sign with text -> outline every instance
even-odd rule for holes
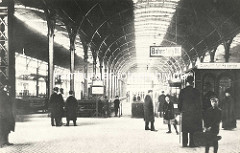
[[[181,46],[170,47],[158,46],[150,46],[150,57],[154,57],[169,56],[181,56]]]
[[[104,86],[91,86],[92,94],[95,95],[103,95],[104,93]]]
[[[198,69],[240,69],[240,63],[198,63],[197,66]]]

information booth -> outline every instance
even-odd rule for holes
[[[189,70],[182,76],[183,80],[189,75],[193,75],[195,79],[195,83],[194,86],[200,91],[201,95],[201,100],[202,102],[204,96],[209,90],[215,93],[219,99],[220,106],[221,106],[221,102],[224,97],[224,93],[226,89],[231,89],[233,98],[235,103],[235,107],[236,117],[240,119],[240,93],[239,95],[240,83],[239,79],[240,77],[240,63],[199,63],[198,66],[194,68]]]

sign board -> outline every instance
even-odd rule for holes
[[[96,80],[92,82],[92,85],[95,86],[103,86],[104,84],[105,83],[101,80]]]
[[[181,56],[181,47],[179,46],[171,47],[155,46],[150,46],[150,57],[154,57],[169,56]]]
[[[198,69],[240,69],[240,63],[198,63],[197,66]]]
[[[91,86],[92,94],[95,95],[100,95],[104,94],[104,86]]]

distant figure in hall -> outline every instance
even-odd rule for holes
[[[206,132],[208,132],[217,138],[217,136],[219,132],[219,125],[221,121],[221,113],[222,113],[221,109],[218,108],[218,98],[214,97],[210,99],[212,107],[208,108],[208,109],[204,115],[204,128]],[[209,148],[212,144],[214,148],[214,153],[217,153],[218,149],[218,140],[220,139],[215,139],[214,141],[210,143],[210,142],[206,144],[205,151],[205,153],[209,153]],[[219,138],[221,138],[220,136]]]
[[[64,89],[62,88],[60,88],[60,90],[58,94],[59,94],[59,106],[60,120],[60,124],[62,125],[63,124],[62,121],[62,116],[63,118],[65,114],[64,113],[64,107],[65,105],[63,96],[64,92]]]
[[[153,107],[152,94],[152,90],[149,90],[147,95],[146,96],[144,100],[144,116],[145,126],[145,130],[147,130],[156,131],[154,125],[154,111]],[[149,127],[149,122],[151,122],[151,130]]]
[[[229,88],[227,89],[226,89],[225,93],[225,97],[222,101],[222,128],[224,128],[224,130],[233,130],[231,129],[236,128],[236,123],[235,110],[234,112],[235,108],[234,101],[232,97],[232,93],[230,88]]]
[[[166,133],[172,133],[171,129],[171,125],[172,123],[176,131],[176,134],[178,134],[177,126],[177,122],[175,118],[174,109],[173,103],[174,102],[170,101],[170,96],[168,95],[166,95],[165,100],[166,101],[163,105],[163,113],[164,123],[167,123],[168,125],[168,132]]]
[[[216,97],[216,95],[213,91],[212,86],[208,81],[206,84],[206,93],[203,97],[203,104],[202,105],[204,113],[205,112],[210,108],[212,107],[211,104],[210,100],[212,97]]]
[[[62,115],[61,112],[59,101],[60,101],[59,98],[60,100],[58,93],[59,88],[58,87],[54,87],[53,92],[53,93],[50,98],[49,103],[49,107],[51,114],[51,125],[53,126],[57,125],[55,126],[61,126],[61,121],[60,123],[61,115]]]
[[[137,102],[141,102],[141,97],[139,95],[137,98]]]
[[[180,90],[179,101],[178,107],[180,112],[182,115],[182,145],[183,147],[187,147],[188,141],[189,140],[189,145],[191,147],[195,147],[194,141],[193,138],[193,134],[196,132],[201,132],[202,130],[202,108],[200,98],[200,93],[197,89],[193,88],[193,84],[194,80],[193,76],[188,76],[186,80],[186,84],[187,83],[185,88]],[[189,138],[188,140],[188,133],[189,134]]]
[[[109,104],[108,98],[109,97],[105,96],[103,102],[103,116],[106,117],[110,117]]]
[[[134,94],[133,101],[134,102],[136,102],[137,99],[135,95]]]
[[[73,91],[69,91],[69,96],[66,101],[66,108],[65,106],[66,112],[66,118],[67,122],[66,126],[70,126],[69,125],[70,120],[72,120],[74,124],[74,126],[77,126],[76,122],[77,118],[77,114],[78,104],[77,100],[74,96],[73,97],[74,93]]]
[[[166,97],[164,93],[164,91],[162,91],[162,93],[158,98],[158,111],[160,115],[160,117],[163,117],[163,105],[165,102],[165,97]]]
[[[120,105],[120,101],[118,96],[115,96],[114,105],[115,117],[117,117],[120,106],[118,105]]]
[[[8,92],[9,92],[9,88],[6,84],[2,90],[1,88],[0,95],[0,148],[5,147],[3,146],[13,145],[13,144],[9,142],[9,134],[10,132],[15,130],[15,120],[13,114],[12,104],[11,97],[10,99]]]

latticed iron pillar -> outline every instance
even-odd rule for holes
[[[3,88],[3,86],[7,85],[11,87],[9,93],[11,97],[15,98],[15,53],[12,49],[12,43],[11,45],[13,26],[12,22],[13,20],[14,4],[12,0],[6,0],[0,2],[0,88]]]

